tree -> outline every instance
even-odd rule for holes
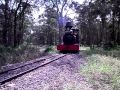
[[[5,1],[1,1],[0,5],[0,9],[2,13],[3,17],[3,19],[1,23],[2,31],[2,41],[4,46],[13,46],[15,47],[20,44],[21,40],[23,36],[24,23],[25,19],[26,16],[25,16],[28,12],[29,10],[28,9],[30,6],[30,2],[27,0],[4,0]]]
[[[56,19],[57,16],[55,8],[53,8],[46,6],[45,8],[45,12],[41,15],[39,17],[39,25],[35,26],[34,27],[34,33],[35,31],[34,36],[36,37],[35,40],[38,44],[49,45],[56,45],[58,37],[57,36],[57,17]]]
[[[85,4],[80,5],[79,3],[75,2],[73,4],[77,14],[80,15],[77,18],[77,23],[78,21],[77,25],[80,30],[80,35],[81,39],[80,39],[82,44],[93,45],[95,44],[99,45],[97,44],[104,46],[113,44],[114,47],[115,43],[117,43],[118,45],[119,37],[119,21],[120,13],[119,15],[120,7],[119,9],[120,1],[118,0],[92,0],[88,2],[83,3]]]
[[[56,12],[57,18],[57,24],[59,31],[59,43],[62,43],[63,31],[63,25],[64,27],[63,22],[63,12],[67,11],[67,8],[69,11],[69,6],[72,2],[72,0],[44,0],[45,6],[47,6],[55,8],[55,9],[57,13]],[[48,3],[49,3],[49,4],[48,5]]]

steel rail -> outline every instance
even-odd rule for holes
[[[56,57],[52,59],[48,58],[49,59],[44,59],[41,61],[42,60],[38,61],[37,61],[33,63],[22,66],[21,67],[12,69],[8,71],[6,71],[2,73],[0,73],[0,83],[1,85],[16,78],[21,76],[25,74],[35,70],[39,68],[49,64],[55,61],[60,59],[61,58],[65,57],[67,55],[60,55],[56,56]],[[15,72],[16,69],[17,72]],[[10,73],[10,77],[9,75]]]

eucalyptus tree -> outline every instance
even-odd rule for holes
[[[111,40],[115,43],[120,44],[120,29],[119,31],[120,27],[120,0],[110,0],[111,8],[112,24],[111,27],[112,31],[111,32]]]
[[[42,23],[41,28],[42,31],[44,35],[44,43],[48,45],[51,45],[56,44],[57,40],[57,29],[56,31],[57,27],[57,13],[54,7],[52,7],[46,6],[44,13],[40,16],[40,22],[38,23]]]
[[[120,40],[118,40],[119,38],[119,26],[120,22],[119,24],[120,20],[119,18],[120,16],[120,6],[119,8],[120,4],[120,1],[118,0],[95,0],[94,5],[95,3],[96,9],[95,7],[95,12],[99,15],[100,15],[101,20],[102,24],[102,29],[103,39],[102,39],[105,45],[105,43],[110,43],[114,45],[118,43],[116,42]]]
[[[56,12],[57,18],[56,16],[57,20],[57,26],[59,30],[59,43],[63,42],[62,41],[63,31],[63,25],[64,27],[63,20],[63,16],[64,18],[63,13],[67,12],[70,8],[69,7],[73,0],[44,0],[44,5],[47,6],[55,8],[55,9],[57,13]]]
[[[4,46],[13,46],[15,47],[20,44],[21,40],[22,40],[24,31],[23,31],[25,26],[25,22],[24,22],[26,18],[26,16],[30,13],[31,9],[30,11],[31,8],[30,8],[33,4],[34,3],[30,0],[0,0],[0,10],[2,13],[3,17],[1,21],[2,33],[2,41]]]
[[[75,9],[77,14],[78,14],[77,21],[77,25],[80,30],[80,36],[81,40],[80,38],[81,41],[80,42],[84,44],[91,45],[94,43],[95,35],[93,37],[93,35],[96,31],[95,30],[96,26],[95,28],[95,23],[97,15],[97,13],[96,15],[93,11],[94,11],[94,4],[90,2],[86,2],[83,4],[82,5],[76,2],[74,2],[73,5]],[[92,14],[94,13],[94,15]]]

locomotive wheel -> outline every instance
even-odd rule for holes
[[[60,51],[60,53],[67,54],[68,53],[79,54],[79,51]]]
[[[79,51],[71,51],[71,53],[79,54]]]

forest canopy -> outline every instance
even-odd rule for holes
[[[55,45],[59,43],[62,43],[62,35],[63,37],[65,22],[70,21],[74,23],[74,28],[78,28],[80,33],[80,44],[84,45],[88,45],[93,46],[91,45],[103,46],[107,45],[108,46],[112,46],[119,45],[120,43],[120,29],[119,31],[120,25],[120,0],[85,0],[82,5],[78,2],[73,0],[0,0],[0,44],[6,47],[15,47],[20,45],[24,43],[25,42],[34,44],[51,45]],[[71,18],[68,12],[70,11],[73,12],[75,16],[74,18]],[[36,10],[39,17],[35,20],[36,16],[34,12]]]

